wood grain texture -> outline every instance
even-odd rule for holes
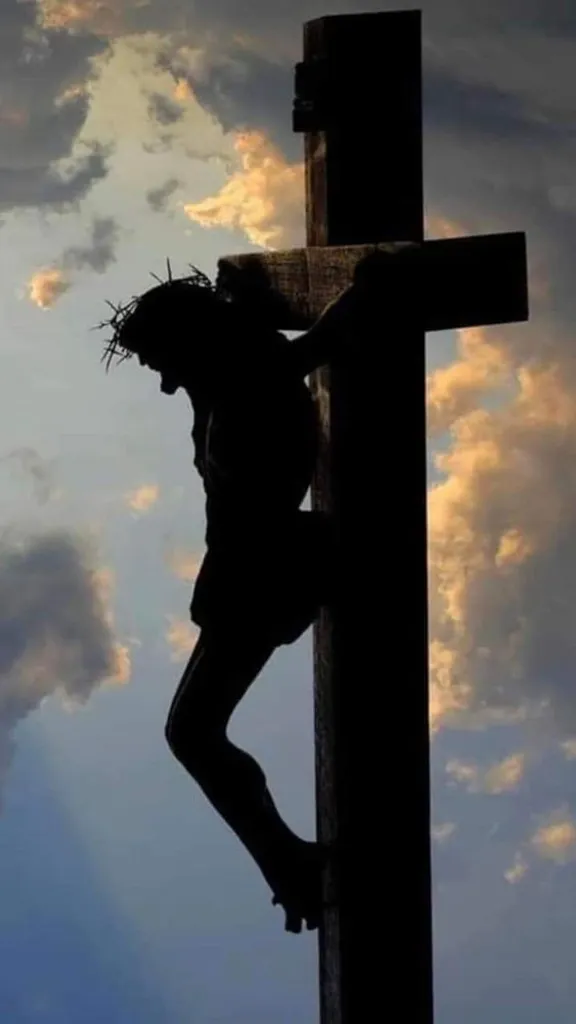
[[[385,455],[395,428],[376,338],[356,338],[354,357],[316,372],[311,381],[321,414],[323,438],[321,456],[313,488],[313,507],[330,513],[336,528],[339,589],[332,607],[323,612],[315,628],[315,725],[318,835],[324,842],[336,841],[337,856],[327,880],[327,895],[336,894],[336,905],[326,910],[319,935],[321,1024],[357,1024],[368,1016],[385,1016],[381,1005],[402,1006],[401,1015],[414,1024],[431,1024],[431,995],[427,698],[425,482],[422,475],[425,440],[424,403],[424,339],[422,335],[397,337],[398,358],[389,360],[389,374],[406,374],[404,396],[410,423],[402,427],[412,465],[400,508],[383,497],[383,484],[395,467]],[[313,251],[295,258],[301,269],[296,311],[313,320],[325,303],[350,279],[359,252],[332,252],[331,247],[423,241],[420,12],[393,13],[324,18],[304,26],[304,60],[326,60],[333,104],[322,130],[305,134],[307,243]],[[410,615],[418,623],[404,656],[403,673],[409,682],[402,689],[385,677],[393,646],[387,635],[405,626],[404,616],[385,615],[386,596],[394,601],[394,580],[401,567],[411,581]],[[410,765],[405,781],[410,797],[402,796],[393,779],[397,763],[390,734],[400,728],[403,734],[402,762]],[[403,863],[397,858],[390,830],[402,829]],[[290,272],[282,271],[283,300],[290,296]]]
[[[219,261],[218,284],[229,296],[255,308],[275,327],[284,330],[304,330],[313,324],[327,304],[352,282],[356,268],[364,260],[378,253],[398,253],[409,248],[415,250],[419,287],[414,279],[413,292],[414,303],[422,309],[422,318],[426,332],[521,321],[528,319],[526,236],[522,232],[490,235],[427,241],[421,246],[409,243],[324,247],[320,246],[276,252],[227,256]],[[386,307],[387,274],[384,267],[380,273],[383,315]]]

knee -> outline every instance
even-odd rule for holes
[[[166,742],[172,754],[179,760],[179,752],[182,740],[179,729],[174,722],[172,714],[170,712],[165,723],[164,734]]]
[[[214,751],[218,745],[218,738],[215,732],[204,727],[198,719],[194,722],[181,720],[177,715],[169,715],[164,730],[165,738],[169,748],[175,758],[193,774],[201,773],[203,766],[210,761]]]
[[[183,761],[190,747],[194,748],[194,730],[189,728],[184,729],[183,724],[177,715],[171,712],[168,716],[164,731],[165,739],[171,752],[177,760]]]

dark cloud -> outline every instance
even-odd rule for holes
[[[46,5],[4,0],[0,14],[0,210],[23,206],[59,205],[79,200],[106,172],[109,153],[96,145],[63,175],[58,170],[61,160],[69,160],[88,113],[89,99],[82,87],[94,77],[94,58],[104,53],[112,36],[158,33],[158,63],[189,82],[201,102],[227,129],[261,128],[291,161],[301,158],[302,139],[290,131],[294,63],[301,55],[302,22],[327,13],[324,0],[242,3],[225,0],[197,4],[187,0],[152,0],[143,6],[115,0],[108,5],[52,3]],[[430,144],[439,145],[434,133],[434,119],[449,120],[454,134],[465,119],[468,132],[486,131],[479,119],[493,116],[498,92],[505,102],[523,98],[532,109],[534,132],[537,119],[556,124],[556,115],[562,106],[565,118],[572,118],[572,75],[576,13],[561,0],[496,0],[463,6],[458,0],[422,0],[406,8],[423,8],[427,97],[427,133]],[[155,92],[150,98],[150,114],[164,127],[178,122],[183,108],[170,98]],[[397,9],[393,0],[333,0],[330,10],[333,14]],[[61,26],[40,31],[35,16],[41,10],[52,12],[47,24]],[[519,123],[518,146],[530,133],[529,116],[523,126]],[[151,151],[168,149],[172,142],[168,132]],[[434,95],[434,77],[443,79]],[[498,125],[487,125],[493,135]]]
[[[115,249],[119,236],[119,226],[113,217],[96,217],[93,221],[90,240],[87,245],[71,247],[65,250],[60,264],[64,270],[81,269],[88,267],[99,273],[104,272],[115,259]]]
[[[293,96],[293,66],[287,62],[272,61],[263,56],[249,52],[236,43],[231,43],[225,54],[214,54],[200,65],[191,63],[188,49],[177,49],[174,53],[168,44],[158,55],[158,67],[170,71],[174,78],[187,80],[200,104],[219,121],[225,131],[248,129],[263,130],[274,144],[280,145],[288,160],[301,160],[303,148],[302,138],[290,131]]]
[[[86,146],[83,154],[74,153],[74,144],[85,122],[89,107],[89,98],[84,87],[94,76],[93,58],[105,52],[108,43],[88,34],[73,35],[65,31],[40,32],[36,24],[36,7],[34,3],[3,0],[0,16],[0,211],[23,207],[61,206],[81,199],[95,182],[106,174],[107,150],[95,142]]]
[[[53,462],[47,462],[34,449],[27,447],[21,447],[11,452],[2,460],[10,464],[16,465],[28,476],[32,483],[35,497],[39,504],[46,504],[52,497],[55,490],[54,467]]]
[[[18,537],[7,531],[0,540],[0,776],[9,764],[16,727],[48,697],[57,693],[74,702],[85,703],[98,686],[114,675],[117,667],[115,643],[101,589],[94,568],[92,554],[83,541],[65,532],[58,532],[30,537]]]
[[[150,95],[148,108],[149,116],[163,126],[174,124],[181,120],[184,114],[184,109],[181,104],[159,92],[155,92]]]
[[[156,212],[162,212],[166,210],[168,201],[180,185],[180,181],[176,178],[171,178],[159,187],[151,189],[147,192],[146,197],[149,206]]]

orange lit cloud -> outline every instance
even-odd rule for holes
[[[69,290],[71,283],[64,272],[57,268],[45,268],[35,273],[28,282],[27,288],[29,300],[42,309],[50,309],[62,295]]]
[[[177,550],[170,553],[167,558],[169,566],[171,570],[177,578],[186,582],[194,582],[198,574],[202,559],[196,555],[186,551],[181,550]]]
[[[568,814],[562,811],[557,811],[551,818],[548,823],[542,825],[531,838],[531,844],[534,849],[541,857],[553,860],[561,864],[566,863],[574,858],[576,851],[576,824]]]
[[[523,848],[517,852],[512,865],[504,874],[505,879],[511,884],[517,883],[524,878],[530,867],[530,863],[534,864],[536,858],[554,862],[558,865],[565,865],[576,860],[576,823],[572,816],[566,808],[559,808],[548,816],[530,837],[527,843],[523,844]]]
[[[235,149],[241,166],[215,196],[194,204],[185,204],[184,210],[188,217],[205,228],[217,227],[242,230],[252,243],[267,248],[288,247],[302,241],[304,210],[304,167],[303,163],[289,164],[261,131],[239,132],[235,138]]]
[[[193,99],[194,99],[194,93],[188,81],[183,78],[177,79],[177,81],[173,91],[173,98],[180,103],[184,103]]]
[[[126,498],[127,504],[133,511],[140,512],[148,511],[157,501],[159,497],[159,489],[158,485],[152,484],[145,484],[127,493]]]
[[[165,635],[166,640],[171,650],[171,660],[175,662],[181,662],[186,660],[190,655],[198,639],[198,631],[189,620],[185,620],[170,616],[169,619],[169,626]]]
[[[41,27],[46,29],[89,30],[107,35],[117,32],[121,27],[122,23],[121,18],[122,11],[125,6],[125,0],[38,0],[39,20]]]
[[[0,99],[0,123],[17,127],[23,127],[29,123],[30,116],[28,111],[18,107],[11,107],[4,103]]]
[[[576,704],[565,681],[573,672],[571,552],[576,549],[576,505],[573,499],[576,456],[576,386],[567,339],[554,336],[554,326],[537,323],[458,332],[459,355],[452,364],[434,371],[428,379],[428,411],[430,435],[448,436],[447,444],[433,455],[437,476],[428,493],[431,637],[430,714],[433,732],[443,724],[460,725],[522,720],[552,714],[557,726],[570,738],[576,726]],[[538,335],[546,329],[545,345]]]
[[[495,341],[493,333],[479,328],[470,328],[459,331],[460,357],[454,364],[435,370],[428,382],[428,428],[431,436],[441,434],[468,413],[473,412],[488,393],[502,387],[508,380],[511,368],[505,354]]]
[[[72,85],[63,90],[57,97],[55,101],[55,105],[58,109],[75,100],[86,95],[87,88],[85,83],[77,83],[79,84]]]
[[[70,274],[86,268],[102,274],[115,259],[115,248],[120,230],[113,217],[94,217],[91,227],[89,238],[81,245],[68,246],[51,268],[43,268],[32,275],[27,285],[29,299],[42,309],[52,308],[56,301],[71,287],[72,281]]]
[[[103,618],[112,632],[114,628],[113,598],[115,575],[112,569],[106,567],[102,567],[93,571],[92,580],[95,592],[99,595]],[[112,655],[112,670],[105,681],[106,685],[125,685],[131,678],[131,661],[130,648],[115,640]]]
[[[497,795],[516,789],[522,780],[525,771],[526,759],[523,753],[515,753],[485,769],[475,764],[454,759],[446,764],[446,773],[454,782],[466,785],[470,792],[483,792],[493,795]]]
[[[463,236],[467,233],[463,226],[453,221],[447,219],[440,214],[436,213],[431,213],[425,215],[425,232],[427,237],[434,238],[450,238]]]
[[[130,651],[127,646],[120,644],[116,644],[114,650],[114,668],[109,680],[110,685],[124,685],[130,680],[131,672],[131,662]]]

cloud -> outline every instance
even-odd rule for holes
[[[133,511],[140,512],[146,512],[158,501],[159,495],[159,486],[155,484],[144,484],[126,494],[126,500],[128,505]]]
[[[84,705],[98,686],[124,682],[129,678],[129,657],[115,639],[110,604],[112,573],[96,569],[94,552],[84,539],[64,532],[55,532],[34,536],[20,536],[14,531],[5,531],[0,541],[0,781],[4,778],[12,757],[17,726],[48,697],[57,695],[70,706]]]
[[[446,822],[432,827],[431,832],[431,836],[434,841],[440,844],[447,842],[452,837],[456,830],[456,824],[451,822]]]
[[[441,478],[429,492],[432,704],[432,724],[470,720],[509,720],[530,715],[552,715],[558,728],[569,732],[576,725],[571,682],[573,675],[573,581],[576,568],[576,516],[573,498],[573,467],[576,454],[576,380],[563,346],[553,349],[551,327],[540,355],[514,367],[515,386],[501,393],[495,409],[476,406],[481,390],[495,400],[505,361],[511,373],[516,354],[507,346],[499,360],[493,340],[484,347],[480,334],[456,364],[432,377],[429,393],[433,396],[432,421],[444,428],[450,424],[450,446],[434,459]]]
[[[237,133],[235,140],[235,148],[240,165],[215,196],[193,204],[184,204],[184,211],[189,218],[204,227],[219,227],[242,230],[253,244],[268,248],[289,247],[302,241],[304,211],[304,164],[290,164],[261,132]]]
[[[125,28],[124,10],[128,5],[126,0],[38,0],[39,23],[42,28],[53,30],[64,30],[76,33],[87,30],[103,37],[116,35]]]
[[[576,512],[574,470],[576,463],[576,360],[574,353],[576,239],[572,70],[576,53],[576,14],[560,0],[524,3],[513,0],[464,5],[448,0],[423,2],[425,39],[426,193],[428,216],[469,233],[526,229],[529,242],[532,323],[518,327],[476,329],[459,333],[460,354],[453,366],[436,371],[428,382],[431,430],[449,441],[437,459],[429,497],[431,626],[431,716],[433,729],[541,717],[568,738],[576,732],[573,629],[574,581],[576,577]],[[25,46],[39,66],[40,85],[34,84],[34,107],[18,63],[30,25],[31,5],[9,3],[8,63],[19,88],[11,92],[0,132],[0,152],[18,155],[12,174],[0,178],[0,203],[52,202],[54,169],[71,148],[85,118],[87,98],[81,91],[59,108],[56,99],[93,74],[92,56],[105,52],[105,36],[152,34],[158,66],[170,71],[176,87],[185,81],[196,98],[237,138],[237,166],[216,196],[187,205],[187,215],[198,223],[242,231],[252,244],[271,247],[303,242],[302,139],[291,134],[292,64],[301,57],[301,22],[326,12],[320,1],[282,5],[235,5],[229,0],[199,3],[188,11],[168,0],[138,5],[113,0],[104,7],[92,0],[43,0],[44,24],[51,27],[49,54],[42,34]],[[84,194],[99,169],[95,166],[67,192]],[[362,9],[360,4],[335,1],[333,12]],[[366,0],[365,11],[382,7],[376,0]]]
[[[429,378],[427,391],[428,411],[428,428],[431,436],[442,434],[460,419],[477,409],[483,398],[491,391],[507,384],[510,367],[503,354],[483,329],[471,328],[459,332],[460,357],[457,362],[437,370]]]
[[[194,647],[198,637],[198,631],[189,620],[183,620],[176,617],[168,616],[169,622],[169,626],[165,635],[166,640],[171,650],[171,660],[175,662],[181,662],[187,659],[190,655]]]
[[[54,473],[54,463],[45,461],[34,449],[27,447],[22,447],[12,451],[1,460],[6,462],[17,463],[32,482],[35,496],[39,504],[44,505],[57,495]]]
[[[560,864],[564,864],[573,859],[576,854],[576,825],[571,817],[566,811],[558,810],[551,815],[549,821],[538,828],[530,841],[532,848],[543,858],[553,860]]]
[[[148,108],[149,116],[160,124],[165,126],[173,124],[181,120],[184,115],[184,109],[181,104],[159,92],[154,92],[149,97],[149,103]]]
[[[516,884],[524,878],[528,871],[529,867],[526,861],[523,857],[521,853],[517,853],[511,866],[505,871],[504,876],[507,882],[511,884]]]
[[[176,190],[180,187],[181,183],[177,178],[170,178],[163,184],[155,188],[150,189],[146,194],[146,198],[149,205],[155,212],[165,212],[169,200]]]
[[[475,764],[454,759],[447,762],[445,769],[449,777],[456,783],[465,784],[470,792],[482,792],[492,795],[497,795],[514,790],[519,786],[525,771],[526,759],[524,753],[515,753],[484,769]]]
[[[445,770],[449,777],[455,782],[465,784],[472,788],[477,785],[480,773],[478,765],[467,763],[456,759],[452,759],[446,764]]]
[[[53,267],[51,268],[44,268],[34,273],[27,284],[28,294],[30,301],[44,310],[52,308],[58,299],[68,291],[71,285],[63,270]]]
[[[214,31],[205,34],[201,44],[191,47],[172,40],[162,41],[158,54],[158,65],[172,72],[179,93],[186,87],[207,112],[217,119],[225,132],[255,132],[269,139],[273,146],[280,148],[288,162],[298,162],[302,159],[303,147],[302,137],[290,131],[290,115],[293,99],[293,68],[291,59],[277,59],[272,50],[277,48],[278,32],[271,48],[255,37],[249,38],[224,32],[220,43],[216,39]],[[292,59],[298,59],[295,45]]]
[[[576,760],[576,739],[572,738],[561,743],[560,746],[566,759],[569,760]]]
[[[90,238],[85,246],[71,246],[66,249],[52,267],[43,268],[33,274],[27,285],[29,300],[44,310],[52,308],[58,299],[68,291],[72,285],[72,278],[75,272],[88,268],[98,273],[103,273],[116,258],[115,249],[119,234],[118,224],[113,217],[95,217],[92,223]]]
[[[177,101],[182,104],[195,99],[196,98],[193,90],[189,82],[184,78],[176,78],[176,81],[173,92],[173,98]]]
[[[21,208],[62,208],[80,200],[96,182],[106,175],[109,150],[94,141],[86,140],[82,146],[76,144],[88,113],[90,101],[88,87],[96,75],[95,59],[107,50],[107,42],[90,35],[72,35],[66,32],[42,32],[36,23],[36,7],[34,3],[20,3],[16,0],[3,0],[0,18],[0,212]]]
[[[98,273],[103,273],[115,260],[115,249],[119,236],[120,230],[117,221],[112,217],[99,216],[94,218],[91,228],[91,235],[88,244],[83,246],[73,246],[66,249],[62,257],[62,266],[68,270],[76,270],[89,268]]]
[[[524,774],[526,759],[524,754],[516,753],[491,766],[485,773],[483,780],[483,789],[490,794],[500,794],[517,788],[522,780]]]
[[[186,582],[194,582],[199,572],[202,558],[190,552],[178,549],[169,553],[167,557],[168,564],[171,570],[177,578]]]

